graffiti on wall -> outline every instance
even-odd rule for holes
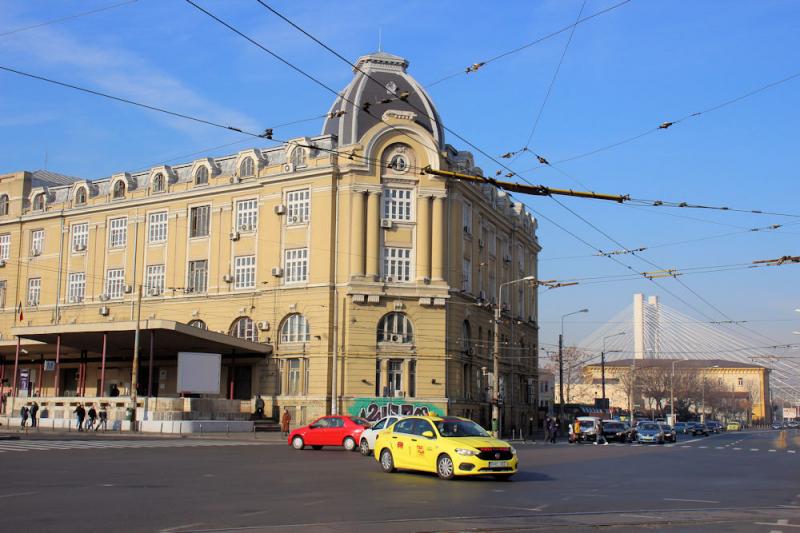
[[[402,415],[406,416],[415,415],[426,415],[430,414],[439,415],[443,414],[442,410],[431,404],[401,399],[374,397],[369,398],[359,398],[354,400],[348,409],[348,413],[352,416],[359,416],[373,422],[390,415]]]

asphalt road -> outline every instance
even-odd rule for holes
[[[111,531],[157,532],[262,531],[510,531],[595,530],[599,527],[636,531],[655,528],[671,531],[800,531],[800,431],[733,432],[701,438],[686,437],[675,445],[662,446],[535,444],[518,445],[522,468],[512,482],[477,479],[442,481],[432,475],[409,473],[383,474],[375,460],[338,449],[296,451],[282,444],[231,439],[144,439],[91,437],[80,441],[53,436],[0,442],[0,490],[0,531],[70,532]]]

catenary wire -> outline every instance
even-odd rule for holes
[[[26,31],[57,23],[82,17],[94,14],[112,9],[136,2],[138,0],[126,0],[126,1],[110,5],[79,13],[42,22],[13,30],[11,30],[0,33],[0,38]]]

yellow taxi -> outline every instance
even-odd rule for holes
[[[732,421],[727,423],[726,430],[729,431],[740,431],[741,429],[741,424],[737,421]]]
[[[374,447],[374,455],[384,472],[391,473],[398,469],[422,471],[436,473],[440,478],[448,480],[458,476],[491,475],[499,479],[508,479],[517,472],[518,462],[516,450],[508,443],[494,438],[479,425],[470,420],[455,417],[412,416],[400,420],[379,434]]]

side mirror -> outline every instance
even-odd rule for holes
[[[431,431],[426,431],[422,433],[422,436],[426,438],[431,439],[435,438],[434,435],[435,434]]]

